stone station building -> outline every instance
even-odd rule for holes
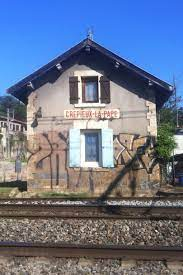
[[[172,92],[172,86],[139,68],[87,38],[69,50],[35,72],[8,89],[8,92],[23,102],[27,105],[27,135],[29,156],[28,157],[28,190],[38,189],[45,190],[51,189],[70,192],[86,192],[96,195],[133,196],[152,194],[159,184],[159,166],[153,157],[153,148],[157,133],[156,112],[170,96]]]

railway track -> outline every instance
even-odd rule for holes
[[[183,208],[161,207],[135,207],[113,206],[68,206],[37,206],[33,205],[25,206],[15,206],[9,205],[7,206],[0,206],[0,217],[13,218],[40,218],[38,219],[45,218],[74,218],[72,219],[80,218],[117,219],[164,219],[179,220],[183,220]]]
[[[177,220],[182,224],[183,216],[183,207],[182,200],[180,199],[169,198],[167,204],[167,199],[151,198],[131,199],[127,198],[122,200],[110,199],[107,201],[99,201],[94,199],[86,200],[74,200],[56,199],[8,199],[0,200],[0,218],[15,219],[47,219],[47,220],[56,218],[61,219],[115,219],[128,219]],[[26,257],[52,257],[75,258],[88,257],[92,258],[125,259],[129,260],[133,259],[138,260],[170,260],[181,261],[183,258],[183,247],[156,246],[135,246],[107,245],[86,245],[55,243],[33,243],[15,242],[12,239],[12,242],[0,242],[0,256],[9,257],[9,256]],[[171,204],[175,207],[170,206]],[[29,241],[29,239],[24,240]]]
[[[53,257],[76,258],[86,257],[95,258],[107,258],[114,259],[118,258],[122,259],[151,260],[174,260],[179,261],[183,259],[183,248],[177,247],[156,247],[130,246],[122,246],[106,245],[102,246],[86,245],[71,245],[61,244],[33,243],[10,243],[0,242],[0,256],[29,257]]]
[[[123,200],[124,204],[120,204],[121,200],[115,200],[115,203],[111,204],[112,200],[109,200],[108,203],[94,200],[73,201],[56,199],[11,199],[7,200],[0,200],[0,217],[13,218],[80,218],[84,218],[127,219],[160,219],[183,220],[183,206],[178,205],[173,207],[171,206],[165,206],[167,200],[151,199],[151,203],[147,204],[143,207],[143,203],[148,202],[148,199],[140,200],[141,204],[137,206],[133,205],[130,205],[130,202],[134,202],[134,200],[128,200],[130,199]],[[162,206],[158,205],[157,202],[161,202]],[[170,202],[175,202],[175,200],[171,199]],[[125,204],[125,202],[129,202],[129,205]]]

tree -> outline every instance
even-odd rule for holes
[[[160,162],[167,163],[169,160],[171,156],[174,149],[175,149],[176,145],[174,138],[174,129],[171,124],[172,123],[163,123],[158,127],[158,131],[156,148],[156,152],[157,156],[160,161]]]
[[[159,111],[159,115],[158,124],[160,125],[166,123],[168,123],[172,125],[172,127],[176,128],[177,126],[182,127],[183,127],[183,119],[181,119],[183,116],[183,108],[180,106],[182,102],[182,98],[181,96],[177,96],[176,87],[175,83],[174,86],[174,90],[172,94],[168,100],[164,105],[162,109]],[[178,117],[180,119],[177,119],[177,115]]]
[[[7,108],[14,110],[15,119],[22,120],[22,121],[26,121],[26,106],[18,100],[13,97],[8,95],[9,96],[0,96],[0,114],[6,116],[7,110]]]
[[[167,181],[167,165],[172,155],[173,151],[176,147],[176,143],[174,137],[174,128],[171,123],[162,123],[158,128],[157,142],[156,145],[155,150],[155,154],[158,160],[160,165],[161,175],[161,181],[163,182]]]
[[[159,112],[158,127],[158,131],[157,142],[155,150],[155,154],[160,164],[162,179],[162,181],[165,181],[167,177],[167,165],[173,153],[173,151],[176,147],[175,138],[174,140],[175,131],[177,127],[183,127],[183,109],[180,105],[182,101],[182,98],[176,94],[176,87],[174,84],[174,90],[172,95]]]

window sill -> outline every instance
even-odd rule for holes
[[[97,169],[95,168],[100,168],[99,163],[97,162],[83,162],[81,165],[82,168],[92,169],[94,168]]]
[[[115,168],[110,168],[96,167],[91,167],[93,168],[89,167],[81,167],[79,168],[74,168],[74,171],[90,172],[107,172],[112,169],[113,169]]]
[[[77,103],[79,104],[74,104],[74,107],[79,108],[91,108],[89,107],[98,108],[103,108],[107,105],[104,103]]]

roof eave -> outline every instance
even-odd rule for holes
[[[133,72],[147,81],[151,81],[154,85],[163,89],[167,94],[168,95],[164,96],[168,98],[171,94],[173,90],[173,86],[165,82],[145,71],[113,53],[112,52],[93,41],[87,38],[82,41],[78,44],[59,56],[54,59],[47,64],[42,67],[20,81],[6,90],[10,94],[21,100],[20,97],[25,104],[26,100],[22,99],[24,98],[20,96],[21,91],[24,90],[24,87],[27,87],[28,83],[31,83],[42,76],[50,71],[59,63],[61,63],[65,61],[80,51],[88,45],[89,46],[93,49],[98,51],[102,54],[113,60],[114,62],[118,62],[121,66],[123,66],[129,70],[133,71]],[[25,98],[29,94],[30,93],[26,93]]]

